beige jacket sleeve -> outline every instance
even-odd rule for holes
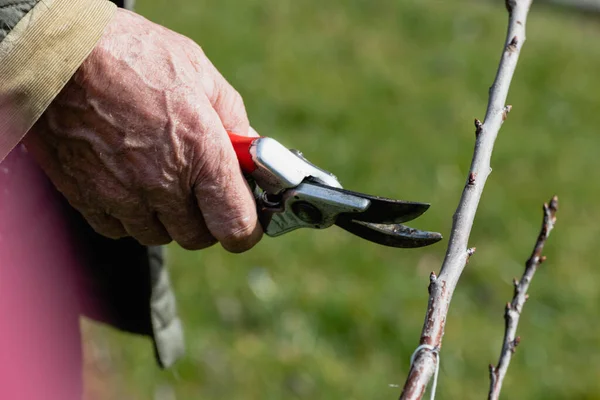
[[[116,11],[116,6],[107,0],[45,0],[39,2],[11,31],[0,43],[0,163],[20,141],[66,84],[94,47]]]

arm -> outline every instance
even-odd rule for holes
[[[46,0],[35,5],[31,23],[21,20],[0,44],[0,148],[0,159],[27,134],[25,144],[54,184],[99,233],[112,238],[131,236],[147,246],[165,244],[174,240],[187,249],[200,249],[219,242],[229,251],[238,252],[251,248],[262,235],[252,194],[240,170],[227,130],[242,135],[252,135],[242,99],[210,62],[199,46],[189,39],[125,10],[114,11],[114,6],[106,0]]]

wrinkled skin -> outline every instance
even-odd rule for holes
[[[250,248],[259,241],[262,234],[251,192],[241,173],[237,159],[226,132],[230,131],[240,135],[256,135],[251,130],[241,97],[220,74],[193,41],[125,10],[119,10],[97,46],[26,137],[25,143],[54,184],[99,233],[112,238],[132,236],[145,245],[165,244],[174,240],[186,249],[201,249],[218,242],[229,251],[240,252]]]

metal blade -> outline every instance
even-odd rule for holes
[[[372,242],[391,247],[402,248],[413,248],[427,246],[435,243],[441,240],[443,236],[439,233],[422,231],[399,224],[380,224],[354,221],[348,217],[338,217],[336,224],[343,229],[355,235]]]
[[[311,185],[323,186],[330,190],[365,199],[368,199],[371,203],[368,209],[362,212],[350,213],[343,213],[339,216],[346,216],[353,220],[381,224],[397,224],[415,219],[421,215],[428,209],[430,205],[425,203],[397,200],[352,191],[323,185],[311,181]]]

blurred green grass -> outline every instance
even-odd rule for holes
[[[282,0],[139,0],[138,13],[193,38],[244,98],[252,125],[261,133],[302,151],[311,161],[334,172],[347,188],[397,198],[432,202],[432,208],[412,225],[449,234],[451,220],[468,170],[474,141],[473,117],[484,118],[488,87],[493,81],[505,34],[506,16],[503,2],[452,1]],[[482,399],[488,391],[487,364],[496,362],[503,333],[503,307],[512,294],[511,278],[520,275],[540,227],[542,202],[557,193],[561,203],[557,226],[548,243],[547,261],[534,279],[518,333],[523,338],[504,385],[503,398],[536,399],[600,399],[600,333],[597,252],[599,243],[600,115],[600,27],[596,18],[534,5],[528,24],[528,36],[509,96],[513,109],[497,140],[492,168],[471,236],[471,245],[477,247],[454,296],[446,328],[437,399]],[[131,399],[169,399],[158,394],[170,387],[177,399],[395,399],[400,391],[389,384],[403,384],[412,351],[417,346],[426,306],[428,273],[439,268],[447,242],[417,250],[396,250],[373,245],[333,228],[326,231],[298,231],[276,239],[266,238],[254,249],[242,255],[230,255],[218,247],[194,253],[171,246],[171,271],[188,343],[188,356],[171,371],[158,371],[148,341],[102,329],[110,338],[112,358]]]

